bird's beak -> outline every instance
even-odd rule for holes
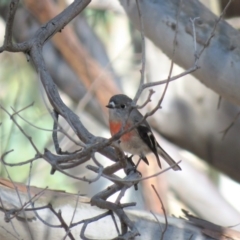
[[[111,101],[108,103],[109,104],[105,106],[108,108],[113,109],[115,107],[115,103]]]
[[[113,108],[113,105],[111,104],[106,105],[107,108]]]

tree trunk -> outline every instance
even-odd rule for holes
[[[239,79],[240,71],[240,33],[222,19],[217,25],[214,36],[209,44],[204,51],[199,60],[200,69],[194,72],[193,75],[204,84],[226,99],[234,103],[240,104],[240,83]],[[198,18],[195,22],[197,49],[198,53],[202,49],[213,30],[215,24],[218,18],[208,9],[198,1],[188,0],[182,0],[178,24],[177,42],[174,60],[177,64],[186,69],[190,68],[194,64],[193,30],[190,19]],[[144,34],[156,44],[171,59],[174,46],[173,41],[177,25],[176,17],[179,5],[181,1],[177,0],[166,1],[164,0],[144,0],[139,1],[142,14],[144,29]],[[139,16],[135,1],[121,0],[120,1],[132,22],[137,29],[141,30]]]
[[[39,220],[35,215],[33,211],[22,211],[17,214],[15,210],[19,209],[24,203],[28,203],[29,199],[26,186],[18,183],[13,183],[4,179],[0,179],[1,212],[0,213],[0,240],[18,239],[22,239],[26,240],[31,239],[37,240],[58,239],[62,239],[67,234],[62,227],[53,228],[46,225]],[[90,200],[86,197],[67,193],[63,191],[46,190],[30,186],[29,191],[32,197],[37,196],[33,201],[36,208],[51,203],[56,212],[61,211],[64,221],[69,224],[75,211],[73,223],[96,216],[106,211],[90,206]],[[222,239],[232,239],[239,240],[240,236],[239,232],[218,226],[190,215],[184,211],[185,217],[190,220],[181,219],[174,217],[167,216],[168,223],[166,231],[163,238],[172,240],[180,238],[184,240],[195,239],[207,240]],[[141,235],[135,239],[153,240],[160,239],[165,225],[165,221],[164,216],[157,215],[159,223],[150,213],[138,211],[128,211],[128,216],[135,224],[138,230]],[[102,239],[111,239],[118,235],[110,215],[88,225],[86,233],[87,238]],[[59,221],[49,209],[46,209],[37,211],[41,218],[50,224],[61,225]],[[71,228],[71,233],[75,239],[82,239],[79,237],[83,224],[80,224],[75,227]],[[11,222],[4,222],[4,216],[11,217],[15,214]],[[118,225],[119,223],[117,216],[116,218]],[[29,203],[27,208],[31,207]],[[21,203],[19,199],[21,197]]]

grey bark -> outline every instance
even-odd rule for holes
[[[11,214],[5,216],[13,216],[14,210],[20,209],[22,206],[21,202],[25,203],[29,201],[28,193],[26,191],[27,187],[22,184],[15,183],[18,192],[11,186],[11,182],[0,179],[0,192],[2,205],[0,209],[0,236],[1,240],[15,239],[14,236],[20,239],[31,239],[29,232],[32,232],[35,240],[52,239],[62,239],[66,234],[63,228],[51,228],[40,221],[35,215],[33,211],[21,211],[12,219],[11,224],[4,221],[4,214]],[[44,206],[50,202],[56,211],[61,210],[63,219],[66,223],[70,223],[73,213],[75,212],[73,223],[80,221],[84,219],[88,219],[103,213],[104,211],[90,205],[90,199],[85,197],[58,191],[42,189],[34,187],[30,187],[30,192],[32,196],[36,195],[38,196],[34,201],[36,207]],[[189,220],[167,216],[168,222],[168,226],[164,235],[164,239],[169,239],[173,240],[182,239],[187,240],[191,239],[208,240],[213,240],[215,236],[219,238],[224,236],[236,240],[240,239],[239,233],[230,229],[224,228],[192,216],[185,212],[185,217]],[[157,222],[153,215],[149,213],[141,211],[127,211],[128,216],[135,224],[141,235],[133,239],[151,240],[160,239],[165,225],[165,221],[164,216],[158,215],[156,216],[159,222]],[[117,232],[110,216],[88,225],[86,235],[91,239],[109,239],[117,236]],[[47,209],[38,211],[41,217],[51,224],[59,225],[58,220],[52,216],[54,215],[50,210]],[[83,225],[80,224],[75,227],[71,228],[71,232],[76,239],[80,239],[79,235]],[[37,194],[41,192],[41,197]],[[79,203],[76,205],[76,200]],[[118,224],[118,219],[116,219]]]
[[[199,59],[199,63],[200,69],[192,74],[204,84],[226,99],[234,103],[240,104],[240,94],[239,96],[240,84],[239,78],[240,72],[240,33],[229,25],[229,24],[222,20],[217,26],[215,34],[211,41]],[[178,25],[178,31],[176,51],[174,62],[186,69],[192,67],[194,60],[193,35],[193,31],[190,19],[199,18],[196,22],[196,30],[197,50],[199,51],[204,45],[211,34],[213,28],[217,18],[213,13],[197,0],[183,0]],[[181,1],[177,0],[166,1],[164,0],[142,0],[140,5],[142,10],[142,15],[144,26],[144,34],[156,44],[165,54],[171,58],[174,45],[173,40],[176,29],[176,17],[178,6]],[[132,22],[137,29],[141,30],[138,12],[135,1],[121,0],[120,1]]]

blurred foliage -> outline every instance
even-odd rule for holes
[[[1,0],[0,3],[0,7],[3,6],[7,5],[8,3],[9,5],[9,0]]]
[[[16,54],[4,53],[1,57],[1,63],[0,70],[2,78],[1,79],[1,92],[0,90],[1,104],[11,113],[13,113],[12,106],[15,110],[19,110],[34,102],[34,106],[26,109],[19,114],[23,117],[36,125],[41,124],[46,115],[46,110],[43,105],[39,93],[37,85],[38,85],[37,80],[32,68],[23,54]],[[35,153],[28,141],[19,130],[16,126],[9,118],[7,114],[1,109],[1,120],[3,123],[1,131],[1,152],[7,151],[14,148],[14,152],[10,154],[6,158],[8,162],[15,163],[33,157]],[[29,135],[33,137],[34,141],[41,150],[43,144],[46,140],[45,132],[37,130],[32,127],[26,122],[15,116],[18,122],[21,126]],[[23,180],[28,167],[26,166],[21,167],[21,172],[16,168],[9,169],[12,177],[17,180]],[[1,167],[1,175],[6,177],[6,173]],[[49,122],[50,118],[47,117],[48,124],[50,127]]]
[[[114,21],[115,16],[112,12],[104,10],[98,10],[94,9],[86,8],[84,12],[83,11],[85,18],[86,18],[88,23],[94,30],[102,40],[103,41],[105,42],[109,40],[109,37],[108,37],[111,30],[111,26],[113,21]]]
[[[12,115],[13,111],[11,107],[18,111],[33,103],[34,105],[20,112],[20,115],[25,119],[34,125],[46,129],[52,129],[52,119],[46,108],[42,99],[38,78],[30,63],[27,62],[26,58],[23,54],[11,53],[4,53],[0,55],[0,70],[1,80],[0,99],[1,105],[6,108]],[[2,124],[0,127],[0,136],[1,140],[0,151],[1,156],[5,152],[13,149],[14,151],[8,154],[5,159],[9,163],[18,163],[33,158],[36,153],[29,141],[18,128],[10,119],[8,115],[2,110],[0,110],[0,121]],[[35,185],[45,187],[46,185],[52,188],[61,189],[63,185],[59,184],[60,183],[66,181],[66,177],[60,173],[55,174],[54,176],[50,175],[50,165],[43,160],[39,159],[33,163],[32,174],[32,184]],[[15,118],[21,127],[33,140],[40,152],[43,152],[45,147],[51,148],[48,144],[51,140],[52,131],[45,131],[34,127],[19,117],[15,115]],[[0,176],[8,179],[8,173],[12,179],[12,180],[26,183],[29,176],[30,164],[14,167],[4,167],[2,163],[0,166]],[[65,189],[69,191],[72,189]]]

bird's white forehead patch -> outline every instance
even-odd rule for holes
[[[109,104],[110,105],[113,107],[115,107],[116,106],[114,101],[110,101]]]

